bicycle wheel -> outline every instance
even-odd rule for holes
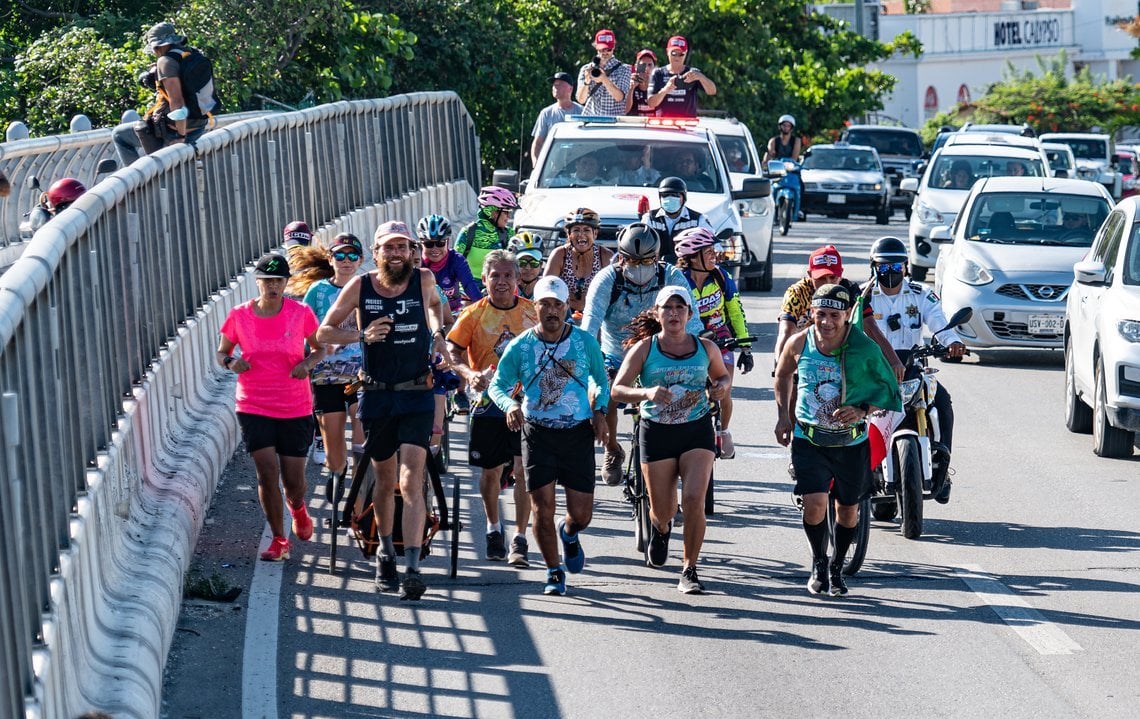
[[[438,454],[434,457],[436,466],[439,473],[447,473],[450,461],[450,424],[449,417],[445,416],[440,443],[440,448]]]
[[[640,452],[638,443],[635,441],[630,452],[631,462],[630,474],[634,506],[635,534],[637,551],[643,553],[647,551],[650,530],[649,501],[647,488],[640,461]]]

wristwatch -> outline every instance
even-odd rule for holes
[[[223,361],[223,365],[228,369],[232,363],[236,358],[230,354],[229,356],[225,357]]]
[[[359,342],[362,343],[366,343],[365,334],[362,330],[359,334]]]

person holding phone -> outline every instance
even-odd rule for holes
[[[654,52],[645,48],[637,53],[631,81],[631,89],[626,98],[626,114],[633,116],[654,116],[658,114],[656,108],[649,105],[648,101],[649,93],[649,83],[657,65],[657,58]]]

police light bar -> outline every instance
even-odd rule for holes
[[[610,116],[586,115],[571,115],[568,119],[574,122],[609,124],[614,124],[617,122],[617,118]]]
[[[679,128],[696,127],[700,122],[695,118],[642,117],[638,116],[620,116],[572,115],[567,118],[571,121],[592,124],[611,124],[634,125],[642,127],[660,127]]]

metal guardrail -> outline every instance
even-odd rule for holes
[[[96,690],[75,676],[106,660],[94,655],[88,634],[107,633],[116,619],[135,627],[139,610],[106,586],[130,572],[123,547],[145,547],[151,538],[131,532],[136,515],[147,513],[148,480],[136,466],[160,464],[145,454],[153,450],[130,431],[176,434],[178,423],[160,415],[174,407],[147,406],[150,416],[130,413],[163,361],[186,336],[186,328],[217,312],[211,301],[232,292],[234,281],[258,255],[278,245],[282,225],[299,217],[319,226],[347,216],[374,217],[378,205],[392,203],[419,211],[415,191],[449,185],[479,186],[479,153],[472,121],[455,93],[436,92],[326,105],[295,112],[260,116],[205,134],[195,149],[185,146],[168,147],[108,177],[37,233],[19,260],[0,279],[0,528],[0,707],[0,717],[68,717],[83,710],[78,700]],[[179,376],[166,380],[166,394],[193,404],[203,377]],[[107,572],[76,568],[101,552],[116,556]],[[142,639],[155,656],[160,673],[170,636]],[[207,338],[190,349],[208,358],[216,337],[216,322]],[[83,612],[97,619],[92,626],[62,618]],[[71,151],[91,158],[101,154],[82,143]],[[115,716],[146,716],[123,703]],[[62,154],[40,166],[62,167],[68,162]],[[138,682],[128,670],[124,680],[139,695]]]

